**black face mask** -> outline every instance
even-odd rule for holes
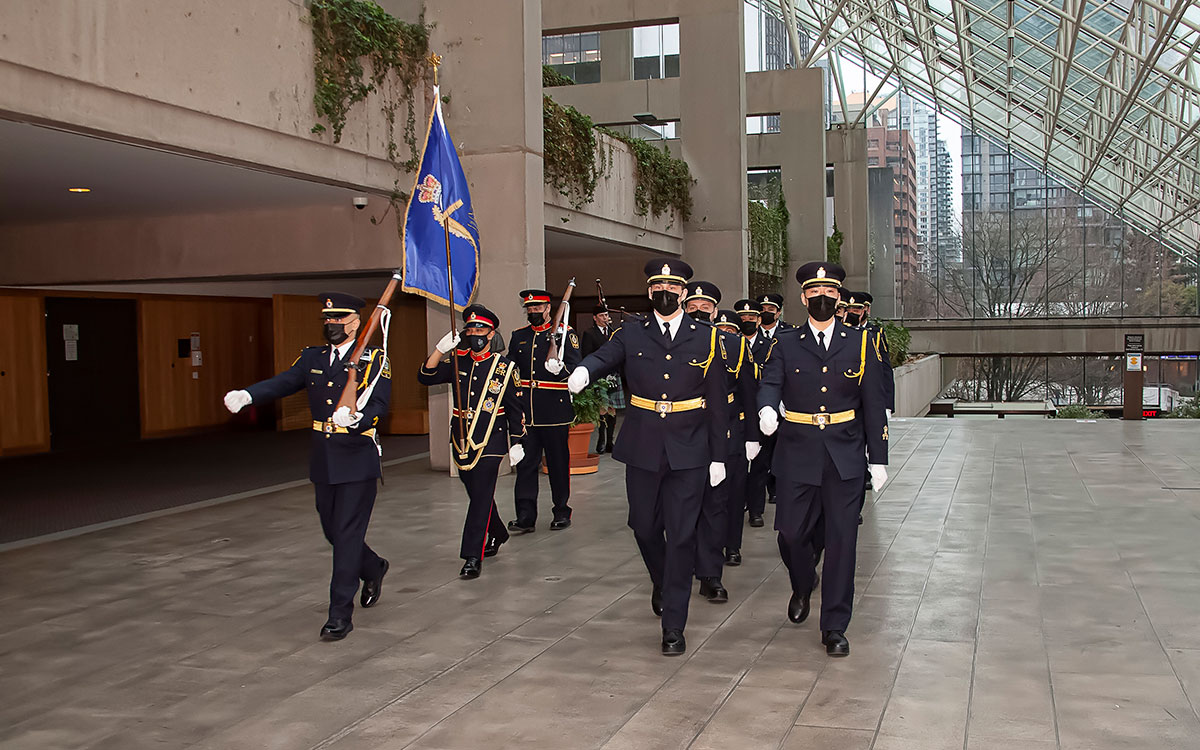
[[[529,323],[534,326],[542,326],[545,322],[545,312],[527,312],[526,316]]]
[[[845,323],[850,326],[858,326],[861,322],[861,315],[856,313],[847,313],[845,317]]]
[[[763,326],[769,327],[776,322],[776,313],[767,311],[761,312],[761,321]]]
[[[707,313],[700,309],[697,309],[687,314],[694,319],[699,321],[712,322],[713,314]]]
[[[469,335],[464,335],[461,340],[468,345],[471,350],[477,353],[481,353],[489,347],[489,341],[486,335],[473,334]]]
[[[833,317],[836,310],[837,302],[837,298],[824,295],[818,295],[807,299],[808,311],[810,317],[819,322],[824,322],[829,320]]]
[[[753,320],[744,320],[739,322],[739,329],[743,335],[750,336],[756,332],[758,328],[758,323]]]
[[[659,315],[666,316],[674,314],[679,308],[679,300],[680,294],[664,289],[653,291],[651,295],[652,307]]]
[[[341,323],[325,323],[323,329],[323,335],[327,342],[334,346],[338,346],[345,342],[349,337],[345,330],[345,324]]]

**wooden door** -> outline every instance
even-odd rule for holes
[[[0,296],[0,325],[4,326],[0,339],[0,455],[49,451],[50,442],[44,312],[44,298],[34,295]]]

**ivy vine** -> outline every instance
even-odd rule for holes
[[[415,95],[427,72],[430,28],[424,22],[424,16],[415,24],[396,19],[370,0],[311,0],[311,21],[315,50],[314,69],[316,82],[314,104],[317,114],[327,122],[335,143],[340,142],[350,109],[374,91],[380,94],[382,111],[388,126],[387,158],[402,172],[411,172],[419,166],[420,150],[416,135]],[[403,103],[407,109],[401,137],[408,150],[408,158],[401,161],[397,133],[396,115]],[[313,133],[324,133],[328,128],[318,122],[311,129]]]
[[[835,219],[833,224],[831,236],[826,239],[827,261],[839,264],[841,263],[841,250],[844,240],[844,235],[838,227]]]
[[[597,128],[591,118],[572,107],[559,104],[547,95],[543,96],[544,155],[544,181],[569,200],[576,209],[592,201],[598,181],[612,171],[612,147],[603,145],[596,137],[597,130],[628,145],[635,156],[636,174],[635,203],[637,214],[643,216],[650,214],[656,218],[671,208],[678,210],[684,221],[690,217],[692,203],[690,188],[693,181],[687,162],[671,157],[666,147],[659,149],[645,140],[631,137],[605,128]]]
[[[543,81],[543,88],[575,85],[575,81],[557,71],[549,65],[543,65],[542,69]]]
[[[774,206],[758,201],[749,201],[748,206],[749,247],[748,260],[749,269],[752,274],[759,274],[772,280],[782,280],[789,264],[788,241],[788,225],[790,216],[781,193],[774,202]]]

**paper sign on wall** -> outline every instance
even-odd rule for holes
[[[200,333],[192,332],[190,338],[190,347],[191,351],[200,351]]]
[[[192,363],[192,367],[197,367],[202,366],[202,352],[198,351],[192,351],[191,355]]]
[[[66,361],[78,361],[78,342],[75,340],[68,340],[64,342],[65,348],[64,352]]]
[[[1126,371],[1137,372],[1142,370],[1142,356],[1139,354],[1126,354]]]
[[[79,326],[76,324],[63,324],[63,341],[78,341],[79,337]]]

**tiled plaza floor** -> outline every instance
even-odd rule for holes
[[[650,613],[648,580],[625,522],[622,470],[605,457],[600,474],[573,481],[576,524],[565,532],[548,532],[548,498],[537,533],[510,541],[476,581],[458,581],[457,549],[465,498],[460,484],[412,462],[388,470],[368,539],[393,564],[379,606],[355,613],[356,630],[343,643],[320,643],[330,560],[307,488],[297,488],[0,554],[0,748],[281,748],[792,748],[1009,750],[1200,747],[1200,426],[1194,422],[896,421],[892,427],[892,481],[869,503],[859,545],[857,595],[849,659],[829,660],[820,645],[815,616],[800,627],[786,622],[788,586],[770,528],[746,530],[745,565],[726,572],[730,603],[715,606],[693,598],[685,658],[659,656],[659,621]],[[497,490],[503,517],[511,519],[511,476]]]

